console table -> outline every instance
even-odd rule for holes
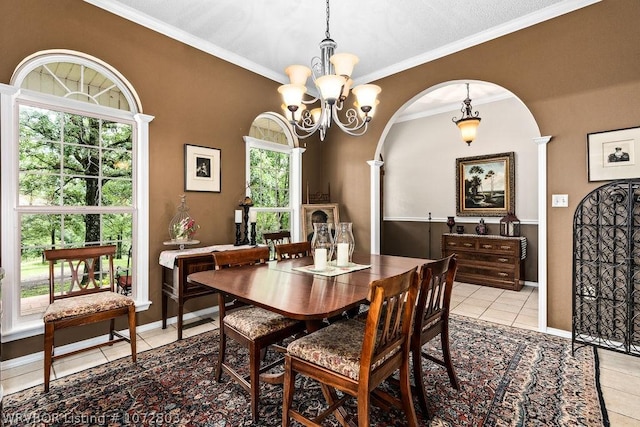
[[[445,233],[442,237],[442,248],[443,256],[448,256],[452,254],[457,254],[458,266],[456,281],[471,283],[519,291],[524,285],[524,261],[526,257],[527,242],[525,237],[508,237],[492,235],[457,234]]]
[[[206,295],[215,294],[215,290],[209,287],[193,283],[188,283],[186,278],[190,273],[214,269],[214,261],[211,252],[238,249],[250,246],[218,245],[190,249],[161,251],[159,262],[162,268],[162,328],[166,329],[167,324],[168,300],[171,299],[178,304],[177,323],[178,340],[182,339],[184,304],[187,300]]]

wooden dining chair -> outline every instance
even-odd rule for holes
[[[269,370],[275,366],[282,363],[282,358],[261,367],[261,354],[268,346],[282,342],[286,338],[304,331],[305,326],[304,322],[291,319],[259,307],[250,306],[238,307],[237,303],[227,308],[224,294],[218,293],[218,301],[220,325],[219,354],[215,375],[216,381],[220,382],[222,370],[226,373],[250,394],[252,418],[255,423],[259,420],[259,406],[260,374]],[[265,247],[252,248],[218,252],[213,252],[216,270],[266,263],[269,257],[269,248]],[[229,337],[247,349],[249,353],[249,376],[240,374],[237,369],[226,363],[226,341]]]
[[[134,299],[116,292],[115,286],[113,258],[116,250],[116,245],[61,249],[44,250],[44,256],[49,265],[49,304],[43,316],[44,326],[44,391],[49,392],[50,374],[53,361],[63,357],[122,341],[130,342],[132,360],[136,363],[136,324]],[[55,354],[54,337],[56,330],[109,320],[109,339],[105,342],[62,354]],[[129,337],[115,330],[115,318],[126,315],[128,319]]]
[[[116,268],[115,276],[117,288],[118,292],[124,295],[131,295],[132,291],[131,259],[132,255],[132,246],[131,244],[128,251],[126,269],[119,267]]]
[[[420,269],[420,292],[418,297],[413,334],[411,340],[411,347],[413,366],[413,374],[415,382],[415,391],[421,408],[426,419],[428,415],[425,388],[422,369],[422,358],[428,359],[446,368],[451,384],[455,389],[459,391],[459,382],[451,358],[449,343],[449,320],[450,302],[457,266],[457,261],[455,253],[445,258],[422,265]],[[443,359],[437,358],[423,350],[423,345],[438,336],[440,336]]]
[[[280,244],[276,245],[276,254],[277,260],[296,258],[311,256],[311,243],[307,241],[302,242]]]
[[[263,232],[263,236],[264,242],[270,250],[270,256],[269,260],[273,260],[276,259],[276,253],[275,246],[279,244],[290,243],[291,241],[291,234],[289,230],[279,230],[277,231]]]
[[[327,416],[336,411],[344,411],[343,402],[351,396],[357,398],[357,426],[369,426],[369,410],[372,392],[387,378],[400,370],[400,399],[390,396],[385,398],[404,409],[408,426],[417,426],[417,420],[412,400],[409,378],[409,361],[411,326],[416,304],[419,283],[416,268],[405,273],[371,282],[368,298],[370,306],[366,320],[352,319],[334,323],[324,328],[291,342],[288,346],[285,358],[285,371],[282,426],[289,426],[291,418],[306,425],[319,425]],[[319,381],[328,400],[328,408],[311,420],[292,408],[296,374],[301,374]],[[335,416],[342,421],[346,421],[344,412],[340,412]],[[335,390],[343,391],[343,396],[339,398]]]

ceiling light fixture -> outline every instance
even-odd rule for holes
[[[471,142],[475,139],[477,133],[477,129],[481,120],[479,116],[479,112],[472,112],[471,100],[469,96],[469,83],[466,83],[467,91],[467,96],[462,105],[461,111],[463,115],[460,119],[452,118],[453,122],[458,126],[461,132],[462,139],[470,146]]]
[[[304,139],[319,131],[321,142],[325,136],[333,121],[346,133],[353,136],[359,136],[365,133],[378,103],[377,96],[381,90],[379,86],[371,84],[363,84],[350,89],[353,83],[351,76],[354,66],[359,60],[357,56],[346,53],[333,54],[338,44],[330,37],[329,26],[329,0],[326,0],[326,27],[325,38],[320,44],[321,56],[312,58],[311,68],[301,65],[290,65],[285,71],[291,83],[280,86],[278,90],[284,101],[285,114],[299,138]],[[320,96],[309,100],[302,99],[307,91],[305,85],[309,76],[311,76]],[[344,121],[340,120],[338,113],[343,110],[345,101],[351,90],[356,97],[355,108],[349,108],[344,111]],[[320,101],[320,107],[307,110],[306,105],[314,103]]]

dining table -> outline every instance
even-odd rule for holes
[[[394,276],[418,267],[431,260],[389,255],[354,253],[352,262],[347,267],[336,267],[333,261],[326,270],[315,271],[312,257],[293,258],[246,266],[216,270],[210,270],[192,273],[187,276],[188,282],[209,287],[238,300],[305,322],[308,334],[326,325],[325,320],[334,318],[352,310],[358,310],[361,304],[368,302],[370,283],[375,280]],[[261,381],[274,384],[283,382],[284,373],[280,372],[275,374],[261,374]],[[337,408],[336,418],[344,425],[351,425],[344,408]],[[336,400],[335,390],[321,383],[323,392],[328,401]],[[398,405],[393,399],[387,400],[382,394],[382,402]]]
[[[415,268],[430,260],[389,255],[354,253],[352,263],[346,267],[329,266],[325,271],[315,271],[312,257],[296,258],[228,269],[201,271],[187,275],[188,282],[209,287],[240,301],[278,313],[290,318],[305,321],[308,333],[322,327],[324,319],[332,318],[352,309],[356,309],[362,304],[367,302],[371,281],[393,276]]]

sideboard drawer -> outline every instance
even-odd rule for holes
[[[458,270],[456,276],[456,281],[465,282],[514,290],[520,290],[524,283],[524,259],[526,255],[526,238],[520,237],[486,236],[466,234],[462,235],[446,233],[442,238],[443,257],[456,253],[458,260]]]

